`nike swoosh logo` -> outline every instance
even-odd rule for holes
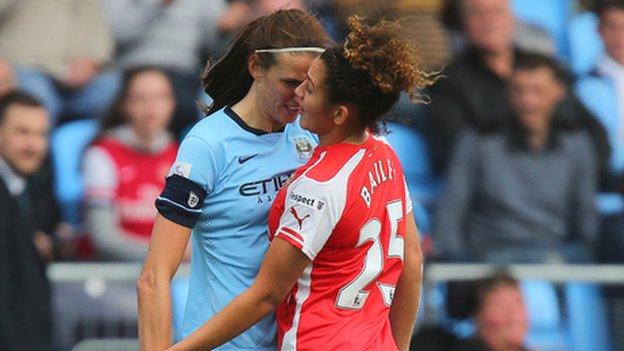
[[[239,156],[238,160],[239,164],[242,164],[253,158],[258,156],[260,154],[252,154],[254,155],[244,156]]]

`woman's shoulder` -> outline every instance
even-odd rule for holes
[[[209,136],[221,134],[224,131],[217,128],[223,127],[224,123],[228,122],[229,118],[224,108],[209,115],[204,117],[194,124],[188,132],[186,136],[202,136],[209,135]]]

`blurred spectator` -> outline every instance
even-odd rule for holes
[[[556,261],[585,262],[590,260],[590,245],[594,239],[597,223],[594,202],[596,187],[595,155],[590,142],[583,131],[578,131],[554,109],[565,96],[565,85],[562,71],[553,59],[537,54],[525,54],[516,58],[509,91],[511,123],[505,130],[480,135],[468,130],[458,143],[449,170],[447,188],[440,201],[435,220],[434,237],[437,254],[449,259],[474,259],[500,263]]]
[[[599,32],[605,45],[605,55],[598,62],[591,75],[579,81],[577,85],[577,90],[581,99],[585,104],[599,119],[607,130],[612,149],[611,168],[611,178],[609,190],[615,190],[619,187],[624,194],[624,0],[606,0],[596,9],[599,17]]]
[[[511,107],[505,95],[505,88],[512,71],[514,60],[520,52],[514,48],[514,19],[508,0],[460,0],[458,7],[460,12],[462,31],[466,38],[468,46],[466,50],[452,62],[443,73],[448,78],[440,80],[429,92],[432,102],[429,113],[429,119],[432,129],[431,144],[435,168],[441,173],[445,170],[452,150],[461,131],[468,127],[481,131],[491,131],[510,123]],[[609,147],[605,131],[600,124],[582,105],[572,94],[568,94],[559,107],[562,117],[581,124],[590,133],[600,161],[600,170],[605,169],[609,155]]]
[[[230,0],[228,8],[218,20],[220,30],[226,33],[233,33],[249,22],[257,18],[271,13],[280,9],[296,9],[307,10],[306,3],[302,0]]]
[[[469,340],[463,342],[454,350],[458,351],[520,351],[527,350],[523,344],[529,329],[528,313],[523,298],[519,282],[515,279],[507,275],[502,274],[475,282],[474,299],[472,308],[476,326],[476,335]]]
[[[589,76],[585,77],[578,82],[577,89],[579,96],[589,109],[597,115],[607,130],[613,153],[611,160],[609,191],[618,191],[624,195],[624,0],[602,0],[596,8],[599,19],[599,31],[605,47],[605,53]],[[604,263],[624,264],[624,214],[620,212],[611,214],[603,218],[598,249],[598,259]],[[620,287],[611,287],[604,290],[609,304],[610,321],[617,349],[624,349],[624,336],[621,331],[624,330],[624,321],[622,314],[624,303],[624,290]]]
[[[2,0],[0,4],[0,82],[14,79],[16,84],[42,101],[49,112],[53,123],[61,116],[71,118],[86,118],[99,117],[114,95],[118,87],[119,74],[105,69],[111,58],[113,46],[97,0]],[[7,70],[8,64],[13,67]]]
[[[545,29],[536,24],[523,22],[516,19],[514,24],[513,41],[513,46],[520,50],[543,53],[549,55],[553,55],[556,50],[554,41]],[[465,26],[462,6],[466,6],[466,0],[444,0],[445,5],[442,14],[444,24],[452,31],[452,36],[456,49],[462,48],[467,45],[466,40],[461,34],[464,30]],[[482,21],[483,26],[491,26],[492,22]]]
[[[86,153],[84,162],[87,210],[87,225],[98,252],[105,259],[132,261],[143,260],[146,254],[156,212],[153,204],[165,184],[165,176],[175,158],[178,145],[167,130],[167,126],[171,120],[175,106],[172,84],[165,73],[158,68],[143,66],[130,70],[125,73],[120,94],[103,122],[101,133]]]
[[[26,191],[28,178],[40,169],[47,153],[48,145],[49,117],[43,105],[28,95],[18,92],[10,92],[0,98],[0,349],[4,351],[31,350],[49,351],[51,346],[50,294],[44,264],[35,247],[35,228],[31,209],[30,198]]]
[[[448,299],[459,298],[461,306],[452,307],[460,310],[455,317],[460,319],[474,318],[476,329],[476,334],[467,339],[463,339],[439,326],[426,327],[419,331],[412,340],[411,350],[444,351],[522,351],[527,350],[523,344],[529,329],[529,323],[528,314],[519,284],[517,280],[505,273],[498,273],[491,277],[469,282],[455,282],[449,286],[449,294],[447,298],[447,303],[456,304],[456,301],[448,301]]]
[[[195,101],[200,86],[199,79],[201,50],[210,51],[220,44],[219,37],[218,18],[226,8],[225,0],[104,0],[102,1],[118,47],[116,59],[121,68],[126,70],[136,66],[147,65],[157,66],[166,72],[173,84],[175,96],[178,103],[172,124],[172,128],[176,134],[180,135],[198,119],[199,113]]]

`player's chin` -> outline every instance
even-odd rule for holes
[[[280,114],[281,120],[284,124],[293,122],[297,117],[299,113],[299,107],[295,108],[288,106],[283,106],[282,110]]]

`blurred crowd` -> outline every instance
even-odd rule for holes
[[[425,165],[432,178],[409,187],[423,210],[418,222],[430,261],[508,263],[624,263],[624,0],[565,1],[453,0],[0,0],[0,261],[2,279],[33,285],[32,294],[44,294],[46,283],[42,271],[46,263],[61,260],[141,261],[145,255],[155,212],[154,204],[184,133],[203,116],[197,102],[211,103],[198,81],[202,67],[224,50],[229,38],[247,21],[280,8],[293,7],[314,11],[337,43],[344,37],[346,16],[357,13],[372,19],[402,19],[404,31],[421,49],[425,70],[442,73],[443,78],[426,93],[430,103],[416,106],[403,98],[391,115],[424,139]],[[517,282],[506,279],[487,282],[477,305],[485,307],[497,290],[517,291]],[[42,276],[40,280],[19,280],[19,275]],[[23,296],[22,308],[36,296]],[[403,158],[404,163],[423,162]],[[483,324],[490,320],[483,311]]]

